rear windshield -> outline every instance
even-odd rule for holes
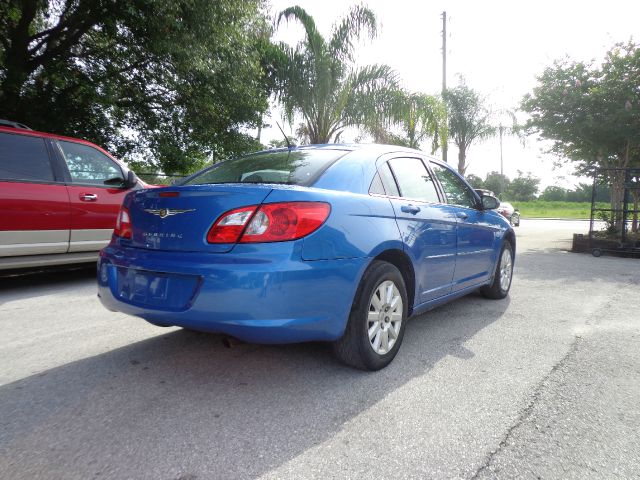
[[[334,162],[348,152],[343,150],[303,150],[268,152],[252,155],[222,162],[200,172],[184,181],[182,185],[214,184],[227,183],[269,183],[286,184],[307,186],[311,184]]]

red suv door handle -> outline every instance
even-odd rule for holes
[[[80,194],[80,200],[88,202],[93,202],[97,200],[97,195],[90,193],[84,193]]]

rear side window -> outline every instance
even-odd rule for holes
[[[373,180],[369,190],[369,194],[385,195],[386,193],[379,175],[377,172]]]
[[[186,185],[233,183],[269,183],[286,184],[307,186],[317,179],[331,164],[348,152],[341,150],[296,150],[290,151],[266,152],[239,158],[220,163],[203,171],[188,179],[182,184]]]
[[[37,137],[23,135],[4,133],[0,133],[0,179],[7,180],[39,181],[48,182],[54,181],[54,177],[44,139]]]
[[[379,170],[380,178],[385,190],[387,195],[392,196],[399,197],[400,193],[399,191],[392,173],[391,172],[388,163],[384,163]]]
[[[422,161],[416,158],[397,158],[389,161],[399,187],[401,196],[407,198],[433,203],[440,202],[434,182]]]

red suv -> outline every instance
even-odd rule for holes
[[[98,146],[83,140],[33,131],[18,123],[0,120],[0,259],[0,270],[93,261],[97,258],[97,252],[110,241],[121,202],[129,191],[147,186],[124,165]]]

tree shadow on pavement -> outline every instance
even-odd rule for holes
[[[401,350],[392,365],[376,373],[361,372],[336,363],[327,344],[316,343],[280,346],[242,344],[230,349],[222,347],[221,336],[177,330],[49,370],[0,387],[0,470],[6,478],[88,479],[97,478],[175,479],[184,478],[253,478],[274,469],[333,436],[347,423],[414,378],[426,375],[442,359],[450,355],[465,360],[475,355],[463,344],[505,314],[510,300],[488,301],[474,294],[410,320]]]

